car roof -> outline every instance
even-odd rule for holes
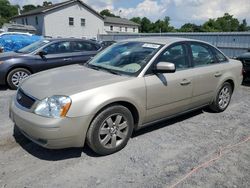
[[[58,41],[85,41],[95,43],[95,41],[91,40],[84,39],[74,38],[45,38],[41,40],[47,40],[51,42]]]
[[[151,43],[155,43],[163,45],[169,44],[177,42],[192,41],[205,43],[207,42],[197,40],[184,38],[168,37],[146,37],[144,38],[137,38],[122,40],[123,41],[131,41],[140,42]]]

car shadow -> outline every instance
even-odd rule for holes
[[[7,86],[0,86],[0,91],[3,91],[9,89]]]
[[[243,81],[242,84],[244,86],[250,87],[250,79]]]
[[[19,145],[30,154],[42,160],[51,161],[57,161],[81,157],[83,153],[88,156],[93,157],[103,157],[93,152],[87,145],[87,144],[82,148],[78,148],[60,149],[56,150],[48,149],[42,147],[34,143],[28,139],[15,127],[13,133],[14,138]],[[143,128],[133,133],[132,138],[132,139],[138,136],[166,127],[185,120],[203,113],[204,112],[201,108],[201,110],[197,110],[178,117],[164,121],[160,123],[156,123],[149,126]]]
[[[42,160],[51,161],[57,161],[64,160],[68,159],[81,157],[81,156],[83,149],[81,148],[73,148],[65,149],[53,150],[44,148],[34,143],[27,138],[16,128],[14,128],[13,132],[13,136],[16,142],[25,150],[30,154]]]
[[[150,125],[138,130],[133,133],[132,138],[134,138],[150,132],[155,131],[162,128],[173,125],[179,122],[181,122],[193,117],[201,114],[205,112],[203,111],[207,111],[208,110],[200,109],[198,110],[196,110],[177,117],[166,120],[159,123],[150,124]]]

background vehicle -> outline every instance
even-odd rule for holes
[[[110,46],[115,43],[117,42],[115,41],[101,41],[100,43],[103,48],[106,48]]]
[[[47,148],[83,147],[86,139],[89,146],[97,153],[104,155],[113,153],[125,147],[133,131],[153,123],[183,114],[202,107],[209,106],[214,112],[222,112],[228,107],[233,91],[242,83],[242,66],[240,61],[230,60],[216,48],[204,42],[186,39],[160,38],[144,39],[140,38],[119,42],[104,50],[83,66],[70,66],[66,68],[59,68],[36,74],[22,82],[16,97],[11,103],[10,116],[22,133],[36,143]]]
[[[0,48],[2,48],[2,51],[1,49],[0,53],[3,52],[15,51],[20,49],[33,43],[37,41],[42,39],[43,37],[32,34],[27,33],[13,32],[5,32],[0,34]]]
[[[45,39],[36,42],[32,44],[14,52],[9,52],[0,54],[0,84],[7,84],[13,89],[17,88],[21,80],[29,76],[30,74],[49,69],[57,67],[62,66],[80,63],[84,63],[97,54],[102,47],[98,44],[91,41],[79,39]]]
[[[241,55],[236,58],[241,61],[243,65],[243,80],[245,80],[250,77],[250,50],[249,48],[248,52]]]

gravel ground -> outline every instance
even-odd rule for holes
[[[112,155],[103,157],[98,157],[87,147],[80,149],[52,150],[44,149],[29,141],[21,135],[17,135],[13,138],[13,124],[8,117],[8,106],[9,100],[15,92],[4,88],[0,88],[0,188],[7,187],[84,187],[141,187],[145,188],[150,187],[170,187],[180,180],[188,173],[197,166],[209,160],[215,156],[219,148],[235,144],[250,136],[250,84],[243,86],[235,92],[229,107],[225,112],[217,114],[202,110],[197,111],[161,124],[154,125],[136,132],[125,148],[121,151]],[[210,187],[214,188],[219,187],[246,188],[250,188],[250,139],[249,141],[223,151],[223,155],[217,160],[203,168],[199,169],[177,185],[178,188],[185,187]]]

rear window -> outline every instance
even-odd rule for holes
[[[227,61],[227,59],[221,52],[216,49],[215,50],[215,55],[218,61],[219,62],[223,62]]]

